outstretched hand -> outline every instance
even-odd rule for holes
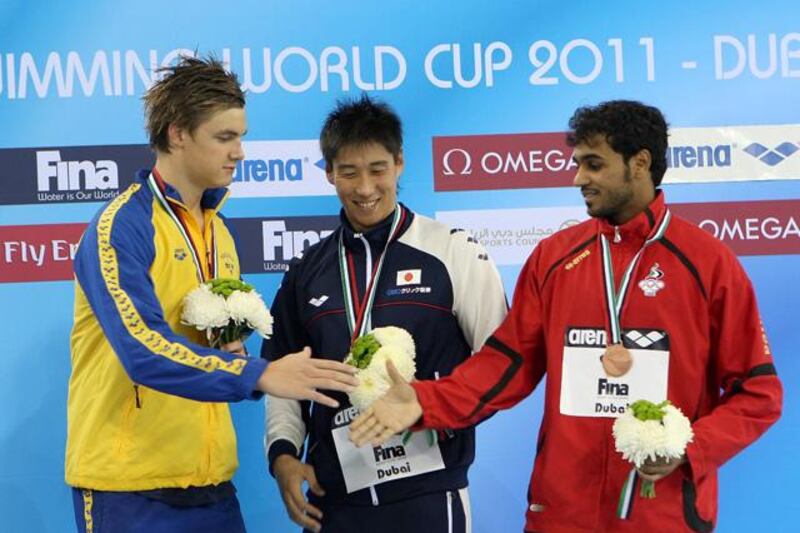
[[[323,359],[312,358],[310,348],[306,347],[300,352],[289,354],[269,364],[257,382],[257,389],[271,395],[289,399],[302,400],[311,400],[333,408],[338,407],[339,402],[317,390],[328,390],[350,392],[358,385],[358,381],[355,377],[356,368],[341,362]]]
[[[390,359],[387,363],[387,369],[392,385],[388,391],[355,419],[350,426],[350,439],[359,447],[368,442],[375,446],[381,445],[394,435],[408,428],[418,421],[422,414],[422,408],[418,401],[416,392],[397,370]]]

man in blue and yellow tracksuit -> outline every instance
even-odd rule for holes
[[[268,366],[263,359],[247,357],[240,342],[225,346],[223,351],[209,348],[204,333],[180,323],[182,301],[187,293],[214,277],[239,278],[241,269],[230,224],[219,214],[237,162],[244,157],[241,139],[246,130],[244,99],[236,77],[215,60],[184,58],[145,95],[148,129],[157,160],[152,170],[141,171],[132,185],[97,213],[83,237],[75,259],[75,304],[71,346],[72,370],[69,387],[66,480],[72,487],[78,531],[94,532],[244,532],[244,525],[231,479],[237,467],[235,432],[226,402],[259,398],[264,392],[292,398],[314,399],[336,405],[315,389],[347,390],[353,385],[352,371],[346,365],[312,359],[308,350],[294,354],[291,364]]]

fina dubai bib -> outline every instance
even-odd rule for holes
[[[667,398],[669,361],[669,338],[666,331],[643,329],[622,329],[620,321],[623,306],[629,293],[632,277],[646,249],[663,237],[671,219],[670,211],[666,209],[664,215],[627,266],[622,276],[619,288],[615,288],[610,245],[605,235],[599,235],[602,254],[604,300],[608,329],[588,327],[568,327],[565,333],[561,381],[560,412],[565,415],[591,417],[616,417],[623,413],[631,401],[643,399],[658,403]],[[630,363],[618,367],[605,360],[612,355]]]

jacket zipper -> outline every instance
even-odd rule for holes
[[[365,248],[366,256],[366,267],[365,288],[365,292],[369,286],[371,280],[372,270],[372,264],[371,249],[367,240],[362,233],[359,233],[354,235],[363,242]]]
[[[453,533],[453,511],[452,504],[453,494],[450,490],[446,492],[447,498],[447,509],[448,529],[448,533]]]
[[[362,233],[358,233],[353,235],[363,242],[365,249],[365,279],[364,292],[365,298],[370,287],[370,283],[372,274],[372,262],[371,249],[369,243]],[[368,332],[371,328],[371,316],[369,316],[369,323],[363,324],[362,327]]]

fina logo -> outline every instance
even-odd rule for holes
[[[99,190],[118,189],[118,167],[116,162],[110,160],[88,161],[61,161],[61,154],[59,150],[36,151],[37,179],[37,187],[39,192],[51,192],[51,187],[54,183],[57,191],[88,191]]]
[[[308,157],[301,158],[277,159],[245,159],[237,163],[233,177],[233,182],[266,182],[286,181],[293,182],[302,181],[304,176],[303,167],[304,163],[308,164]],[[324,158],[313,164],[325,171]]]
[[[262,222],[263,261],[268,262],[281,261],[286,262],[297,256],[312,245],[317,243],[323,238],[333,233],[333,229],[301,229],[295,230],[287,228],[294,221],[289,218],[289,225],[285,219],[267,220]]]
[[[773,167],[779,164],[792,155],[800,149],[796,144],[789,142],[784,142],[771,149],[759,143],[752,143],[743,149],[745,153],[755,158],[769,166]]]

